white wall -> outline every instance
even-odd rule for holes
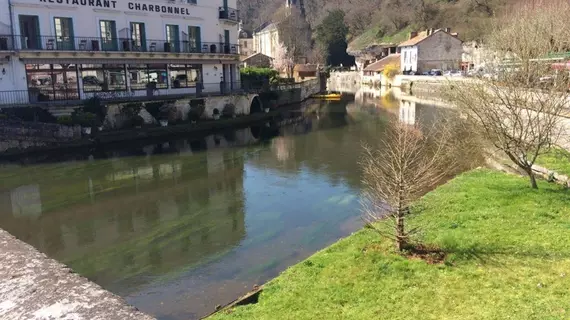
[[[401,48],[401,71],[407,71],[411,70],[415,72],[417,71],[418,51],[418,47],[416,46],[407,46]]]
[[[128,34],[125,29],[130,28],[130,22],[140,22],[145,23],[146,38],[150,40],[166,40],[166,24],[179,25],[180,39],[184,39],[182,32],[187,33],[188,26],[201,26],[201,36],[202,42],[220,42],[220,35],[224,36],[224,30],[230,30],[230,44],[238,44],[238,23],[226,23],[218,20],[220,1],[199,0],[197,5],[190,4],[177,0],[171,2],[165,1],[105,0],[18,0],[13,9],[14,25],[14,34],[20,34],[18,19],[18,15],[38,15],[40,20],[40,33],[44,36],[51,36],[55,35],[54,26],[54,17],[72,17],[75,37],[100,37],[99,20],[112,20],[116,22],[117,35],[120,39]],[[184,14],[142,11],[143,5],[163,8],[176,8],[183,10]],[[0,23],[10,25],[7,0],[0,0]],[[236,8],[236,0],[228,0],[229,7]],[[110,7],[96,7],[97,3],[103,6],[106,4]],[[140,5],[142,10],[135,10],[136,6]],[[81,5],[82,1],[87,5]],[[95,6],[90,6],[90,2]]]

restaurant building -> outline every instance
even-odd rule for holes
[[[103,98],[194,94],[197,88],[205,93],[239,86],[239,55],[238,32],[239,14],[236,8],[236,0],[168,0],[146,1],[124,0],[0,0],[0,104],[23,104],[41,101],[80,100],[97,95]]]

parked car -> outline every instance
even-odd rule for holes
[[[435,76],[442,76],[443,74],[442,70],[437,69],[433,69],[430,71],[430,75]]]
[[[101,85],[104,83],[96,77],[94,76],[86,76],[84,77],[83,78],[83,84],[86,85]]]

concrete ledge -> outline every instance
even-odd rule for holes
[[[31,246],[15,238],[0,228],[0,319],[7,320],[50,320],[54,319],[83,320],[149,320],[154,318],[141,312],[129,305],[121,298],[103,289],[99,286],[76,274],[69,268],[39,252]]]

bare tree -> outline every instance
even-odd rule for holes
[[[293,58],[289,55],[287,49],[283,43],[279,42],[275,48],[275,56],[272,62],[272,67],[278,71],[281,72],[285,71],[288,78],[292,78],[295,65]]]
[[[450,84],[447,94],[452,101],[481,126],[486,138],[498,149],[504,152],[508,158],[528,175],[532,188],[538,188],[532,167],[539,156],[549,151],[557,142],[562,133],[561,116],[570,106],[567,94],[569,83],[568,70],[556,71],[550,58],[558,53],[567,51],[570,28],[567,22],[570,18],[570,3],[566,1],[534,1],[496,22],[495,31],[485,41],[488,54],[483,65],[487,72],[487,76],[476,80]]]
[[[283,8],[276,13],[274,17],[274,23],[276,24],[278,33],[278,41],[284,45],[286,49],[287,58],[296,63],[304,62],[311,48],[311,40],[310,27],[296,7],[292,7],[290,8]]]
[[[386,132],[377,148],[365,146],[365,152],[360,164],[363,170],[363,207],[364,219],[383,236],[395,241],[397,249],[401,251],[409,247],[412,235],[420,229],[416,228],[408,228],[406,221],[411,212],[410,207],[413,201],[461,169],[464,164],[459,159],[474,160],[466,146],[474,146],[466,140],[461,144],[459,140],[468,132],[459,121],[439,121],[432,125],[423,127],[419,124],[410,125],[396,121],[391,121],[388,126]],[[382,221],[387,223],[378,223]]]

